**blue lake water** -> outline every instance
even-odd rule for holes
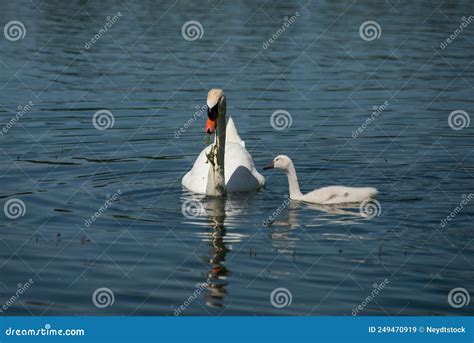
[[[459,307],[450,305],[447,294],[456,287],[474,293],[473,204],[469,195],[474,192],[474,123],[454,131],[447,120],[452,111],[462,110],[465,121],[474,115],[474,21],[443,48],[439,46],[474,12],[473,1],[366,2],[362,1],[265,2],[173,1],[139,3],[131,1],[22,1],[2,1],[2,25],[15,20],[24,24],[25,37],[12,41],[0,35],[0,145],[2,186],[0,190],[0,307],[6,305],[1,315],[172,315],[183,305],[182,315],[350,315],[360,305],[359,315],[472,315],[472,303]],[[358,207],[342,209],[284,201],[288,192],[286,177],[277,171],[265,171],[266,190],[219,199],[197,196],[182,189],[181,180],[203,148],[205,116],[195,110],[205,104],[208,88],[225,88],[228,109],[259,170],[280,153],[293,158],[303,192],[327,185],[371,186],[379,189],[377,217],[360,216]],[[112,112],[114,125],[106,130],[96,130],[91,119],[100,109]],[[292,125],[278,131],[271,126],[271,114],[280,109],[289,112]],[[10,199],[20,199],[25,206],[21,217],[10,219],[2,210]],[[358,30],[365,21],[375,21],[380,27],[378,39],[362,38]],[[104,307],[94,305],[93,292],[108,287],[115,300]],[[198,39],[184,40],[181,27],[188,21],[198,21]],[[271,293],[283,287],[287,307],[272,306]],[[192,217],[182,208],[191,203],[200,210]],[[28,288],[14,300],[10,299],[28,282]],[[264,224],[276,210],[280,214],[268,225]],[[17,118],[18,105],[28,109]],[[442,223],[464,201],[461,210]]]

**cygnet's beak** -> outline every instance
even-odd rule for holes
[[[272,162],[268,164],[264,167],[263,166],[263,170],[272,169],[274,168],[274,163],[272,160]]]

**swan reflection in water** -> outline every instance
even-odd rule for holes
[[[227,293],[228,277],[232,274],[225,264],[227,254],[232,248],[232,244],[241,242],[245,236],[236,232],[228,232],[224,224],[226,220],[231,224],[238,214],[243,214],[248,206],[247,202],[239,198],[217,197],[213,197],[197,195],[190,195],[184,198],[183,207],[183,214],[197,224],[203,226],[205,229],[197,234],[201,239],[209,244],[209,248],[206,255],[203,257],[203,261],[209,265],[209,269],[204,272],[205,279],[203,284],[206,286],[206,305],[212,307],[222,307],[224,304],[224,298]],[[186,206],[192,209],[193,216],[186,215]],[[202,218],[208,218],[204,222]]]
[[[239,243],[247,236],[233,231],[228,232],[224,224],[227,219],[228,226],[236,229],[239,217],[252,207],[252,197],[247,198],[231,197],[211,197],[202,195],[188,194],[183,199],[183,215],[194,223],[205,229],[198,233],[202,240],[209,244],[209,248],[202,260],[210,267],[202,274],[205,278],[203,284],[206,288],[206,305],[212,307],[222,307],[227,293],[228,279],[232,274],[231,270],[225,265],[227,253],[232,250],[232,243]],[[324,214],[319,216],[311,223],[303,224],[307,227],[310,226],[327,225],[328,221],[332,223],[340,223],[344,221],[347,225],[352,220],[363,217],[359,212],[354,210],[355,204],[338,205],[321,205],[305,203],[291,200],[286,207],[287,215],[281,213],[274,219],[265,223],[262,217],[262,227],[268,230],[268,235],[276,252],[290,255],[296,258],[296,242],[300,239],[299,234],[294,231],[301,227],[297,220],[298,210],[310,208]],[[318,220],[322,223],[313,225]],[[191,211],[193,216],[185,213]],[[204,217],[208,220],[203,221]]]
[[[287,207],[287,214],[282,213],[274,219],[266,222],[263,225],[269,229],[268,235],[272,242],[272,246],[276,252],[290,255],[296,258],[296,244],[300,238],[300,234],[296,230],[302,228],[298,220],[298,213],[301,209],[305,210],[308,209],[317,211],[319,215],[309,222],[302,224],[306,230],[310,227],[327,226],[327,224],[352,224],[361,219],[364,219],[364,215],[359,211],[359,203],[352,203],[333,205],[322,205],[291,200],[286,195],[286,199],[282,204],[283,207]],[[332,238],[331,234],[328,234],[327,239]],[[277,213],[281,211],[277,209]]]
[[[227,293],[226,288],[228,284],[227,279],[232,273],[225,265],[225,259],[227,254],[230,250],[226,246],[224,242],[226,231],[224,224],[226,213],[225,209],[226,201],[226,197],[213,197],[207,201],[208,208],[212,214],[209,218],[210,227],[207,232],[209,244],[208,256],[204,256],[204,260],[210,265],[210,270],[206,272],[207,282],[206,304],[211,307],[222,307],[224,298]]]

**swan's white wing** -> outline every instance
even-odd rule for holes
[[[250,155],[246,149],[239,143],[226,142],[225,161],[225,181],[228,192],[243,192],[254,191],[265,186],[265,179],[256,169]],[[210,165],[207,161],[206,153],[208,153],[212,146],[212,144],[201,151],[192,168],[182,179],[182,185],[186,188],[197,193],[205,194],[208,180],[208,174]]]
[[[198,157],[194,163],[192,169],[183,177],[182,181],[182,185],[189,190],[198,193],[205,194],[208,180],[209,162],[208,164],[206,155],[211,149],[212,145],[210,145],[202,150]]]
[[[245,148],[239,143],[232,143],[226,143],[225,162],[225,175],[227,191],[230,192],[243,192],[254,191],[265,186],[265,178],[256,170],[251,156]]]
[[[225,168],[225,177],[226,187],[228,192],[249,192],[264,187],[265,183],[265,178],[256,170],[251,156],[245,148],[245,144],[240,137],[233,121],[230,117],[226,125],[226,146],[224,158]],[[186,188],[194,192],[204,194],[206,193],[210,163],[208,163],[206,155],[211,150],[212,144],[201,151],[192,168],[182,179],[182,185]]]
[[[321,204],[330,204],[360,202],[372,198],[376,196],[378,192],[375,188],[369,187],[360,187],[362,188],[339,186],[331,186],[318,189],[303,195],[302,200]]]
[[[229,119],[226,125],[226,143],[228,142],[237,143],[241,145],[245,148],[245,143],[240,137],[238,133],[234,122],[231,116]]]

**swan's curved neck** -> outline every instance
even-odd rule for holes
[[[225,153],[226,131],[226,100],[224,96],[220,101],[219,106],[219,111],[217,119],[216,127],[215,146],[217,151],[216,154],[216,162],[209,171],[209,175],[208,180],[214,180],[208,183],[207,194],[212,195],[221,196],[226,195],[225,178],[225,172],[224,168],[225,162]]]
[[[303,194],[301,193],[299,185],[295,168],[292,162],[291,161],[289,167],[285,170],[284,171],[287,176],[289,185],[290,198],[292,199],[296,199],[301,198]]]
[[[216,188],[218,195],[225,195],[225,172],[224,168],[225,164],[225,153],[226,131],[226,120],[225,116],[226,114],[225,105],[222,111],[218,114],[217,123],[216,143],[217,147],[217,159],[216,168],[217,166],[216,175]]]

